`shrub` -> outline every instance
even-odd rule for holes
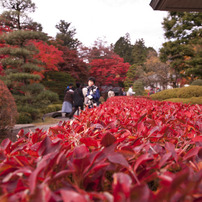
[[[195,85],[202,86],[202,79],[198,79],[194,81],[190,84],[192,85]]]
[[[58,100],[58,94],[48,90],[44,91],[37,96],[38,99],[44,99],[45,101],[45,99],[51,102],[57,102]]]
[[[51,91],[47,90],[44,90],[38,94],[37,93],[34,97],[29,95],[28,93],[24,96],[17,96],[16,94],[15,98],[19,101],[17,102],[18,110],[19,114],[20,112],[19,120],[18,118],[17,123],[23,124],[24,123],[30,123],[35,120],[41,117],[42,114],[40,113],[44,113],[42,111],[47,108],[47,106],[51,104],[51,103],[58,102],[59,100],[58,95],[55,93]],[[36,85],[36,93],[40,88],[41,90],[41,85]],[[58,106],[57,109],[55,108],[52,110],[56,111],[61,109],[62,108]]]
[[[194,97],[190,98],[175,98],[167,99],[164,101],[177,102],[187,104],[191,104],[191,105],[195,104],[199,104],[202,105],[202,97]]]
[[[23,124],[30,123],[34,120],[38,119],[40,116],[39,110],[31,106],[26,105],[24,106],[18,106],[18,111],[20,112],[19,117],[17,121],[18,124]]]
[[[5,134],[15,125],[17,116],[18,116],[16,104],[14,99],[12,95],[5,84],[4,83],[4,82],[0,80],[0,133],[2,134],[6,133]]]
[[[46,90],[42,92],[36,96],[34,105],[39,108],[41,108],[55,102],[58,102],[59,99],[58,94],[48,90]]]
[[[159,100],[161,101],[167,99],[173,98],[177,98],[177,94],[179,90],[179,88],[174,88],[176,89],[169,89],[161,91],[157,93],[151,95],[150,97],[154,100]]]
[[[40,110],[40,112],[44,114],[57,111],[61,110],[62,106],[62,104],[53,104],[49,105],[46,107]]]
[[[27,124],[32,122],[33,121],[30,113],[26,112],[21,112],[19,115],[19,117],[17,121],[18,124]]]
[[[32,83],[34,84],[27,85],[22,87],[22,91],[27,92],[29,92],[34,95],[38,94],[44,90],[45,89],[43,85],[39,83]]]
[[[201,125],[202,119],[201,114],[202,106],[190,105],[185,105],[178,103],[162,102],[128,96],[117,96],[111,98],[99,107],[85,110],[76,118],[51,127],[45,132],[39,129],[26,133],[22,131],[18,134],[19,138],[16,142],[12,142],[8,139],[3,140],[0,151],[1,172],[0,177],[0,197],[1,201],[41,201],[158,201],[201,201],[201,181],[202,177],[201,166]]]
[[[49,71],[51,72],[46,72],[44,75],[45,77],[42,82],[43,84],[47,89],[52,91],[58,94],[60,100],[63,100],[64,96],[64,92],[68,84],[72,83],[75,84],[75,80],[69,73],[65,72],[61,72]]]
[[[179,89],[177,95],[178,98],[185,98],[198,97],[202,96],[202,86],[190,86],[188,87],[184,87]]]
[[[202,86],[191,86],[187,87],[171,89],[164,90],[162,91],[151,95],[151,98],[154,100],[165,100],[173,98],[187,98],[198,97],[202,96]]]

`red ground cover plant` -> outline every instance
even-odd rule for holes
[[[129,97],[113,97],[97,108],[87,110],[73,120],[61,123],[47,131],[38,130],[26,134],[22,131],[18,132],[19,138],[15,143],[6,138],[1,144],[0,151],[0,201],[95,201],[202,201],[202,195],[202,135],[202,105],[185,105],[177,103],[153,101],[145,99]]]

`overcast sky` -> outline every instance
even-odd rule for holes
[[[109,44],[114,43],[122,36],[125,36],[126,32],[130,34],[132,45],[139,39],[143,38],[147,47],[151,46],[158,51],[165,39],[164,38],[164,32],[162,26],[163,18],[167,16],[167,12],[163,11],[154,11],[149,4],[151,0],[32,0],[37,6],[35,13],[28,15],[36,21],[42,24],[44,33],[45,31],[50,36],[55,37],[58,30],[54,27],[60,20],[64,20],[67,22],[71,22],[71,27],[76,29],[76,38],[86,46],[92,46],[93,42],[98,38],[105,39]]]

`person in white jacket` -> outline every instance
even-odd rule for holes
[[[135,92],[133,90],[133,86],[131,85],[128,90],[127,92],[127,96],[131,96],[135,94]]]

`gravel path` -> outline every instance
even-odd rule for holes
[[[32,131],[32,132],[36,130],[34,129],[40,128],[38,129],[43,129],[43,131],[45,131],[49,129],[51,127],[55,126],[61,121],[66,121],[70,119],[68,118],[58,117],[57,120],[58,118],[58,123],[50,124],[39,125],[29,124],[16,124],[13,129],[10,135],[9,134],[9,138],[13,141],[17,140],[16,139],[16,136],[21,129],[25,130],[24,131],[24,133],[28,133],[28,132]]]

